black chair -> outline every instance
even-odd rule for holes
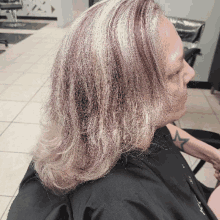
[[[176,30],[178,33],[183,42],[185,55],[185,59],[189,64],[193,68],[197,55],[202,55],[201,53],[201,49],[198,48],[198,44],[202,36],[205,26],[205,22],[203,21],[192,20],[183,18],[172,17],[168,17],[168,19],[172,22],[176,29]]]
[[[220,135],[217,133],[209,131],[206,131],[198,129],[182,129],[191,135],[199,140],[200,140],[218,149],[220,148]],[[207,161],[201,160],[199,162],[193,170],[194,175],[196,175],[201,168],[203,167],[206,162]],[[219,182],[218,180],[216,186],[218,186],[220,184],[220,180]],[[175,122],[172,123],[176,126]]]
[[[6,47],[8,47],[8,41],[3,39],[0,39],[0,44],[5,44]]]
[[[7,27],[21,27],[26,25],[23,23],[19,23],[17,20],[17,10],[19,10],[23,8],[23,1],[21,0],[0,0],[0,10],[5,10],[10,11],[10,12],[12,16],[13,21],[9,23],[5,23],[4,26]]]
[[[23,1],[21,0],[0,0],[0,10],[5,10],[10,11],[13,19],[12,23],[5,23],[4,27],[18,27],[25,26],[25,24],[19,23],[18,24],[16,11],[23,8]],[[8,47],[8,43],[7,39],[0,39],[0,43],[3,44],[5,44],[6,47]]]
[[[186,19],[182,18],[168,17],[175,27],[179,35],[183,42],[184,47],[185,59],[191,67],[193,67],[196,59],[197,55],[202,55],[201,53],[201,49],[197,48],[197,46],[200,40],[205,27],[205,22]],[[220,148],[220,135],[214,132],[206,131],[198,129],[182,129],[194,137],[218,149]],[[196,167],[195,167],[193,171],[193,172],[195,176],[198,172],[204,165],[206,161],[200,160]],[[216,187],[219,183],[219,180],[216,185]],[[176,125],[174,122],[172,124]]]
[[[182,129],[185,131],[196,138],[218,149],[220,148],[220,135],[214,132],[207,131],[196,129]],[[198,164],[193,171],[194,174],[198,174],[196,173],[202,168],[205,163],[205,161],[201,160]]]

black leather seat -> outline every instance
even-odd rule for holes
[[[197,55],[202,55],[201,53],[201,49],[198,48],[198,44],[202,36],[205,26],[205,22],[203,21],[192,20],[183,18],[172,17],[168,17],[168,19],[172,22],[176,29],[176,30],[178,33],[183,42],[185,55],[185,59],[189,64],[193,68]]]

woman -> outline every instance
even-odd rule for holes
[[[155,219],[217,219],[207,203],[210,194],[214,189],[202,187],[200,183],[196,180],[191,170],[177,148],[179,144],[187,153],[205,158],[219,168],[220,157],[217,150],[204,144],[204,149],[196,145],[196,140],[189,137],[184,146],[174,136],[179,130],[179,136],[185,138],[185,133],[170,124],[184,115],[186,110],[185,105],[187,97],[187,83],[194,77],[195,72],[184,60],[182,43],[173,26],[164,15],[160,7],[151,0],[105,0],[96,4],[83,13],[74,21],[70,30],[63,40],[52,70],[52,84],[50,98],[45,106],[45,118],[44,129],[37,145],[32,152],[33,159],[20,185],[19,192],[12,205],[7,220],[22,219],[45,219],[49,220],[60,219],[112,219]],[[205,154],[201,154],[205,148]]]

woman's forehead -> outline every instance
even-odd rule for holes
[[[181,58],[183,51],[183,47],[182,42],[175,28],[171,22],[165,17],[162,17],[162,19],[160,19],[158,26],[159,31],[160,45],[163,51],[163,59],[167,65],[165,66],[168,68],[167,71],[171,71],[173,68],[178,67],[178,65],[182,62],[180,58]]]

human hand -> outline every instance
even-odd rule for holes
[[[220,181],[220,172],[217,170],[215,170],[215,174],[214,175],[217,180]]]
[[[212,163],[214,170],[215,168],[215,173],[214,175],[217,180],[220,181],[220,149],[217,149],[215,156],[211,162]]]

